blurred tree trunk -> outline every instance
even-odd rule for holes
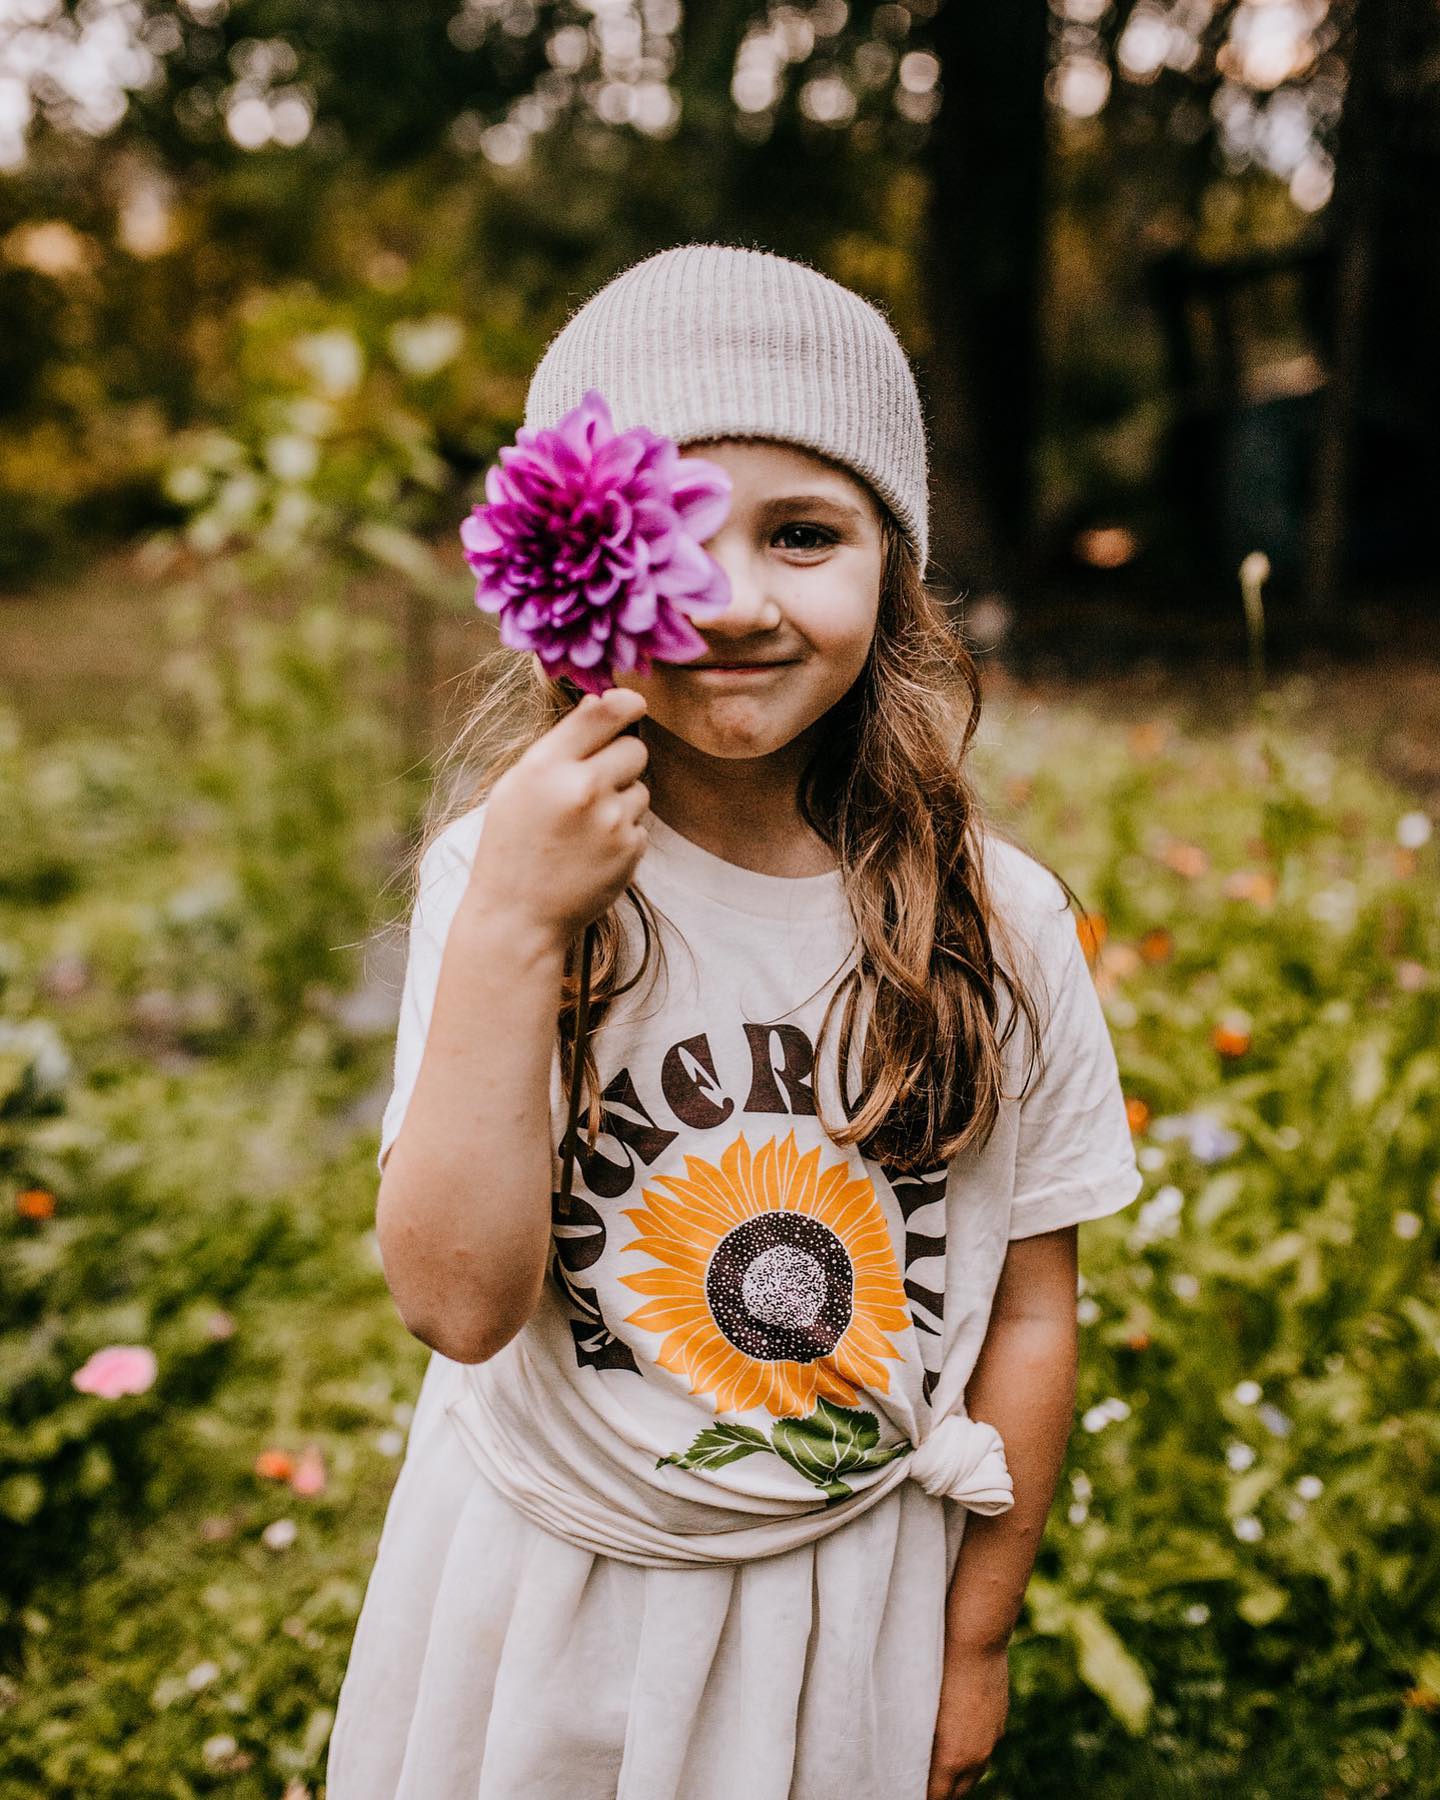
[[[735,109],[730,89],[739,44],[756,10],[752,0],[684,0],[677,40],[677,65],[672,79],[681,108],[680,130],[666,153],[687,177],[678,189],[678,203],[685,216],[676,237],[731,241],[743,228],[743,196],[737,192],[744,159],[734,128]]]
[[[930,31],[942,68],[942,102],[928,143],[929,207],[923,258],[934,344],[925,371],[934,427],[933,538],[937,583],[976,593],[1011,586],[1020,574],[1031,543],[1041,360],[1040,307],[1045,161],[1048,10],[1044,0],[943,0]]]
[[[1433,0],[1354,0],[1347,88],[1337,147],[1336,181],[1330,220],[1334,250],[1328,357],[1330,377],[1321,411],[1306,554],[1305,600],[1314,619],[1333,623],[1342,612],[1347,554],[1356,511],[1357,446],[1362,423],[1378,431],[1381,441],[1411,446],[1413,504],[1419,508],[1440,488],[1440,354],[1435,321],[1440,318],[1440,9]]]

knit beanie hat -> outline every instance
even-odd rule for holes
[[[915,378],[903,348],[882,311],[850,289],[803,263],[765,251],[727,244],[687,243],[661,251],[628,267],[577,309],[551,340],[532,375],[523,425],[528,428],[550,428],[593,387],[605,396],[617,431],[640,425],[683,444],[700,438],[753,437],[787,441],[830,458],[864,478],[891,510],[912,544],[923,576],[928,555],[928,492],[925,424]]]

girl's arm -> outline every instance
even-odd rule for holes
[[[566,947],[583,927],[616,901],[632,877],[648,840],[642,822],[649,795],[639,776],[648,754],[640,738],[621,734],[646,710],[643,695],[614,689],[599,698],[589,695],[534,743],[492,787],[467,883],[450,920],[439,967],[420,982],[413,934],[409,986],[435,986],[421,1056],[383,1172],[375,1224],[386,1281],[407,1328],[422,1341],[455,1361],[480,1362],[497,1353],[529,1320],[540,1298],[549,1253],[552,1173],[550,1079]],[[424,863],[416,926],[425,912]]]
[[[966,1392],[966,1408],[972,1417],[994,1425],[1003,1439],[1014,1488],[1014,1505],[1002,1515],[968,1517],[946,1602],[946,1656],[1004,1649],[1016,1624],[1053,1500],[1073,1423],[1077,1367],[1077,1226],[1072,1225],[1011,1242],[995,1294],[989,1325]]]
[[[967,1389],[967,1412],[999,1430],[1013,1479],[1015,1504],[1002,1515],[969,1515],[946,1602],[944,1662],[926,1800],[957,1800],[977,1784],[1003,1731],[1009,1705],[1008,1641],[1018,1618],[1058,1481],[1073,1418],[1077,1359],[1077,1226],[1073,1224],[1011,1241],[996,1293],[986,1335]]]

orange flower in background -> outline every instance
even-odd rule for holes
[[[1168,961],[1173,953],[1173,935],[1167,928],[1159,927],[1147,931],[1138,942],[1139,953],[1144,962],[1151,964],[1160,964]]]
[[[1216,1024],[1211,1033],[1211,1043],[1218,1053],[1227,1058],[1237,1058],[1244,1055],[1251,1046],[1252,1039],[1248,1024],[1236,1019],[1226,1019]]]
[[[782,1142],[772,1138],[753,1151],[742,1134],[723,1152],[719,1166],[687,1153],[685,1175],[659,1175],[643,1192],[645,1207],[623,1210],[640,1234],[622,1249],[648,1254],[658,1265],[619,1278],[627,1286],[650,1297],[625,1322],[663,1336],[655,1361],[688,1382],[691,1394],[711,1393],[718,1413],[762,1407],[775,1416],[809,1416],[821,1397],[848,1407],[857,1404],[862,1387],[889,1392],[887,1360],[902,1358],[887,1334],[905,1333],[911,1322],[887,1221],[872,1182],[840,1160],[822,1168],[820,1145],[801,1155],[792,1130]]]
[[[56,1207],[55,1195],[44,1188],[31,1188],[19,1192],[16,1196],[15,1204],[17,1215],[25,1219],[40,1221],[53,1217]]]
[[[1129,734],[1129,748],[1136,757],[1149,760],[1164,750],[1167,740],[1167,732],[1159,722],[1147,721],[1133,727]]]
[[[1222,884],[1222,893],[1229,899],[1248,900],[1265,907],[1272,905],[1276,897],[1277,887],[1275,877],[1267,871],[1237,870],[1226,876]]]
[[[1144,1100],[1134,1096],[1127,1096],[1125,1100],[1125,1110],[1130,1129],[1134,1134],[1143,1131],[1151,1118],[1151,1110]]]
[[[1108,923],[1104,914],[1087,914],[1076,915],[1076,930],[1087,961],[1094,963],[1108,934]]]
[[[294,1461],[287,1451],[274,1448],[269,1448],[259,1453],[254,1466],[256,1474],[266,1479],[282,1481],[289,1481],[294,1472]]]
[[[1169,843],[1161,853],[1161,860],[1170,868],[1187,879],[1195,879],[1207,872],[1210,865],[1208,853],[1201,847],[1176,840]]]
[[[1128,1335],[1125,1341],[1128,1349],[1138,1352],[1145,1350],[1150,1346],[1151,1340],[1149,1333],[1143,1329],[1139,1329]]]
[[[1393,850],[1392,855],[1393,870],[1396,876],[1403,879],[1415,875],[1418,865],[1417,853],[1412,849],[1401,847]]]

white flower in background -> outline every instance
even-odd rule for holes
[[[193,1692],[198,1692],[217,1678],[221,1672],[219,1665],[213,1661],[207,1660],[199,1663],[190,1669],[185,1676],[185,1685]]]
[[[1253,1515],[1244,1515],[1234,1520],[1233,1527],[1235,1535],[1242,1541],[1248,1543],[1258,1541],[1263,1535],[1263,1527],[1259,1519]]]
[[[1151,1136],[1163,1142],[1178,1138],[1185,1140],[1196,1159],[1209,1165],[1233,1155],[1241,1146],[1241,1137],[1221,1122],[1213,1113],[1200,1109],[1185,1114],[1169,1115],[1153,1120],[1148,1128]]]
[[[1083,1296],[1077,1301],[1076,1314],[1078,1323],[1085,1326],[1095,1323],[1101,1315],[1101,1308],[1092,1296]]]
[[[262,1540],[268,1548],[278,1551],[290,1547],[294,1542],[298,1533],[298,1529],[294,1521],[288,1518],[280,1518],[267,1525],[261,1534]]]
[[[1211,1615],[1209,1607],[1204,1602],[1196,1602],[1186,1607],[1182,1615],[1183,1620],[1187,1625],[1198,1626],[1207,1623]]]
[[[1200,1285],[1198,1279],[1191,1273],[1184,1271],[1173,1273],[1169,1283],[1171,1291],[1177,1298],[1188,1301],[1197,1298]]]
[[[464,328],[461,321],[451,316],[437,314],[425,318],[397,321],[390,329],[387,339],[391,353],[397,365],[407,374],[421,378],[432,375],[455,359],[460,353],[464,340]]]
[[[352,332],[340,327],[299,337],[293,344],[297,358],[326,394],[337,397],[353,393],[364,376],[364,349]]]
[[[1139,1210],[1135,1226],[1130,1235],[1129,1242],[1131,1250],[1139,1250],[1161,1239],[1173,1236],[1178,1232],[1184,1197],[1180,1189],[1172,1184],[1167,1184],[1159,1189]]]
[[[239,1747],[236,1739],[231,1734],[218,1734],[205,1740],[202,1746],[202,1756],[206,1762],[213,1765],[224,1762],[235,1755]]]
[[[1232,1472],[1240,1473],[1250,1468],[1256,1460],[1256,1454],[1252,1447],[1239,1441],[1230,1443],[1226,1450],[1225,1457],[1227,1465]]]
[[[1252,1379],[1241,1380],[1234,1390],[1233,1397],[1240,1405],[1249,1406],[1256,1404],[1263,1397],[1263,1390],[1260,1385]]]
[[[167,497],[182,506],[193,506],[198,504],[209,491],[211,477],[207,470],[193,464],[180,464],[166,470],[162,478],[162,488]]]
[[[1417,810],[1406,813],[1398,821],[1396,827],[1396,841],[1403,848],[1413,850],[1423,847],[1431,838],[1433,829],[1432,821],[1426,813]]]
[[[1358,894],[1354,883],[1342,880],[1313,893],[1307,903],[1307,910],[1317,922],[1330,925],[1338,930],[1347,930],[1354,924],[1358,905]]]
[[[307,481],[315,474],[319,461],[318,447],[312,438],[296,433],[282,433],[272,437],[266,443],[264,452],[266,464],[273,476],[280,481],[300,482]]]
[[[222,916],[239,898],[239,888],[229,876],[222,875],[201,880],[171,894],[163,904],[163,915],[178,924],[194,924],[211,917]]]
[[[1395,1213],[1392,1220],[1392,1229],[1395,1235],[1404,1240],[1412,1240],[1418,1236],[1423,1227],[1423,1221],[1416,1213],[1406,1210],[1402,1210]]]
[[[1131,1409],[1127,1403],[1116,1397],[1112,1397],[1088,1409],[1082,1416],[1082,1427],[1092,1433],[1100,1431],[1109,1423],[1123,1420],[1129,1416]]]
[[[1311,1501],[1319,1497],[1323,1490],[1324,1484],[1321,1478],[1312,1474],[1306,1474],[1297,1479],[1295,1483],[1295,1490],[1302,1500]]]
[[[0,1020],[0,1053],[10,1053],[29,1065],[31,1081],[38,1092],[44,1094],[59,1094],[71,1078],[72,1060],[58,1032],[48,1020],[35,1017],[21,1021]]]
[[[1257,1409],[1258,1417],[1272,1435],[1282,1438],[1289,1435],[1293,1427],[1291,1419],[1276,1407],[1268,1403],[1263,1403]]]

